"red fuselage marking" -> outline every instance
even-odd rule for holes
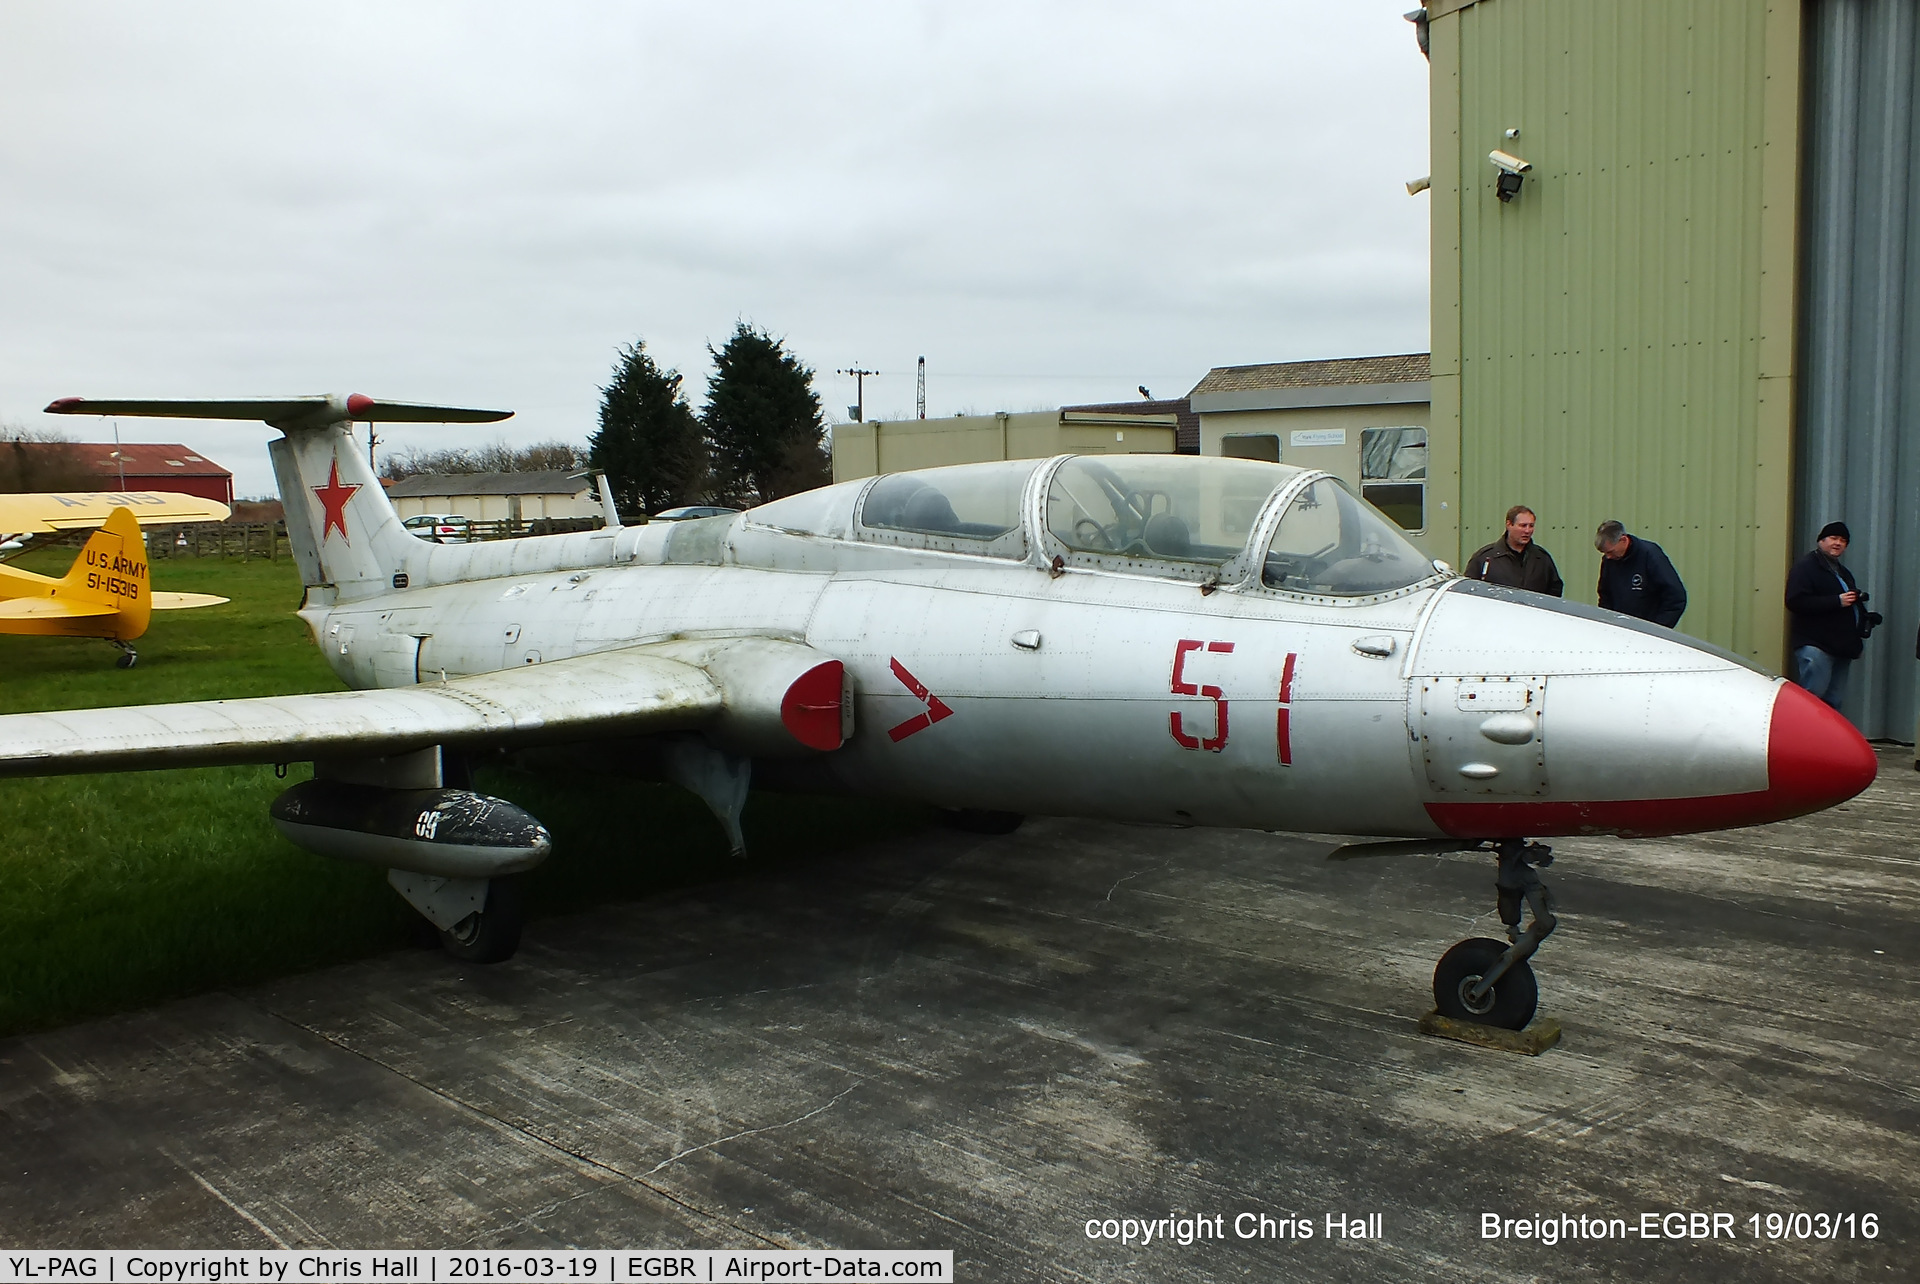
[[[1203,649],[1212,653],[1232,653],[1236,644],[1228,641],[1183,640],[1177,641],[1172,670],[1170,689],[1176,695],[1199,696],[1212,700],[1216,708],[1216,729],[1213,737],[1203,738],[1189,734],[1185,729],[1182,713],[1176,710],[1170,714],[1170,733],[1175,741],[1185,749],[1218,752],[1224,749],[1228,738],[1228,703],[1223,697],[1222,688],[1216,685],[1198,685],[1184,680],[1184,668],[1188,654]]]
[[[1292,751],[1290,733],[1290,708],[1297,653],[1288,653],[1285,658],[1279,689],[1276,730],[1278,762],[1290,766],[1292,762]]]
[[[338,474],[337,456],[331,463],[329,480],[325,486],[311,488],[324,506],[323,541],[333,529],[338,528],[344,542],[349,542],[344,520],[345,507],[361,486],[357,484],[341,484]]]
[[[950,716],[952,709],[934,695],[895,658],[890,658],[890,666],[893,673],[910,692],[928,706],[925,711],[889,729],[888,736],[896,743]]]

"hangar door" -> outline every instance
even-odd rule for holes
[[[1825,522],[1843,519],[1854,537],[1845,559],[1886,619],[1853,669],[1844,712],[1870,737],[1913,740],[1917,713],[1914,641],[1920,618],[1920,119],[1916,119],[1916,71],[1920,66],[1920,8],[1910,0],[1816,0],[1806,12],[1800,387],[1795,544],[1804,554]]]

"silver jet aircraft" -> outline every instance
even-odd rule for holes
[[[353,421],[490,422],[507,415],[348,397],[239,402],[55,401],[51,413],[261,419],[282,432],[270,449],[306,594],[300,614],[350,692],[0,716],[0,775],[313,761],[316,772],[275,801],[273,819],[292,842],[330,856],[378,863],[459,958],[493,962],[513,953],[521,926],[515,877],[549,854],[548,832],[519,807],[471,792],[463,765],[478,751],[570,746],[653,769],[699,793],[734,839],[749,782],[922,800],[989,826],[1033,813],[1402,839],[1358,849],[1493,850],[1507,940],[1463,940],[1440,961],[1434,999],[1445,1016],[1519,1029],[1534,1015],[1536,988],[1528,959],[1555,924],[1537,837],[1572,834],[1663,835],[1758,824],[1819,810],[1854,796],[1874,778],[1875,756],[1852,726],[1805,691],[1718,649],[1608,611],[1465,580],[1425,557],[1390,522],[1326,473],[1246,460],[1165,456],[1069,456],[934,468],[832,485],[735,515],[487,543],[440,546],[406,532],[352,437]]]

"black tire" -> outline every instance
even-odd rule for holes
[[[462,920],[452,928],[439,931],[441,946],[451,956],[461,961],[482,964],[499,963],[511,958],[517,950],[525,917],[523,893],[518,877],[491,879],[484,908]]]
[[[1537,982],[1528,963],[1523,960],[1511,967],[1477,1005],[1467,992],[1496,964],[1509,948],[1505,943],[1487,938],[1473,938],[1459,942],[1447,951],[1436,967],[1433,984],[1436,1007],[1440,1015],[1456,1020],[1515,1030],[1524,1029],[1535,1016],[1538,998]]]
[[[1004,835],[1013,833],[1021,826],[1025,818],[1023,814],[1009,812],[975,809],[959,809],[945,812],[944,821],[948,827],[965,832],[987,835]]]
[[[137,654],[130,652],[124,652],[115,661],[116,667],[123,669],[130,669],[134,667],[137,661]]]

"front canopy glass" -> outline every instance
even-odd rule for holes
[[[1303,594],[1352,597],[1390,592],[1438,576],[1434,563],[1400,533],[1399,528],[1332,478],[1321,477],[1293,497],[1268,548],[1262,581],[1270,587]]]
[[[1242,553],[1255,520],[1272,491],[1298,471],[1259,461],[1158,455],[1117,457],[1075,457],[1065,462],[1053,477],[1047,498],[1046,521],[1052,536],[1074,552],[1219,566]]]

